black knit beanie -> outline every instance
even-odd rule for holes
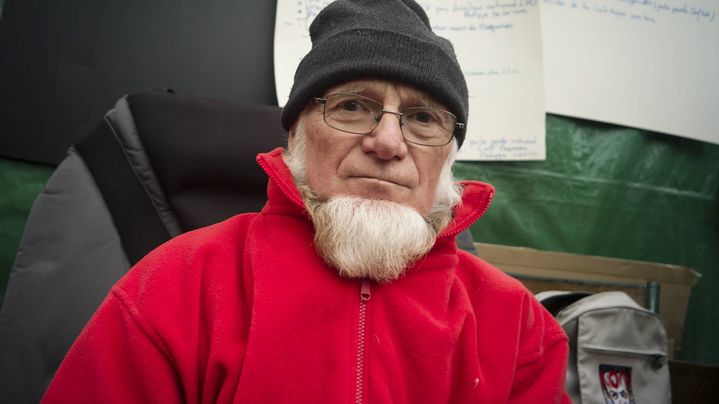
[[[298,65],[289,99],[282,113],[282,124],[288,131],[312,97],[322,96],[326,89],[345,82],[359,79],[374,78],[396,81],[411,85],[427,93],[447,107],[466,127],[468,111],[468,93],[466,83],[451,42],[433,33],[426,13],[414,0],[339,0],[330,4],[319,13],[309,28],[313,47]],[[456,129],[455,134],[459,147],[463,143],[466,129]]]

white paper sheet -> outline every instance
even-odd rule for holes
[[[544,46],[546,97],[547,110],[555,113],[621,124],[715,143],[719,143],[719,23],[716,17],[719,5],[715,0],[543,0],[541,5]]]
[[[457,158],[463,160],[541,160],[545,158],[545,129],[540,17],[538,0],[450,0],[418,1],[427,12],[434,31],[452,42],[468,83],[470,104],[467,138]],[[278,102],[283,106],[289,95],[295,70],[301,59],[311,48],[308,29],[313,19],[330,0],[278,0],[275,30],[275,79]]]

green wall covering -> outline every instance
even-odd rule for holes
[[[28,214],[32,203],[41,190],[52,172],[53,168],[48,166],[26,163],[0,158],[0,302],[3,298],[9,274]]]
[[[488,213],[471,229],[476,241],[530,247],[538,249],[684,265],[703,273],[692,293],[680,357],[688,360],[719,363],[716,326],[719,322],[719,270],[719,214],[719,146],[680,138],[582,120],[549,115],[547,119],[547,160],[542,162],[457,163],[455,173],[459,178],[476,179],[492,183],[498,191]]]
[[[693,291],[688,313],[681,357],[686,360],[719,363],[719,349],[715,324],[719,323],[719,274],[719,194],[719,146],[600,123],[549,115],[547,119],[547,160],[542,162],[457,163],[455,173],[460,178],[480,179],[494,184],[498,191],[491,208],[472,230],[476,241],[530,247],[541,249],[684,265],[694,268],[703,275]],[[31,203],[49,177],[52,168],[0,159],[0,291],[4,291],[8,274]]]

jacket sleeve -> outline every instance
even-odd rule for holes
[[[572,404],[564,390],[564,386],[568,357],[568,346],[566,334],[553,317],[529,294],[524,300],[524,326],[519,345],[519,355],[510,397],[510,403],[553,403]]]
[[[212,226],[185,233],[160,246],[142,259],[116,284],[69,351],[57,372],[44,398],[44,403],[138,403],[211,402],[222,401],[218,394],[228,394],[229,389],[222,390],[223,383],[239,380],[246,347],[250,319],[252,294],[251,271],[245,271],[244,241],[254,215],[243,214]]]
[[[161,340],[119,288],[114,288],[80,335],[66,356],[43,398],[42,403],[119,403],[148,402],[163,403],[182,402],[181,384],[172,364],[172,360],[164,348]]]

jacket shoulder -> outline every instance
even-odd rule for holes
[[[174,300],[180,301],[222,283],[245,284],[243,277],[244,246],[247,235],[257,214],[250,213],[238,215],[221,222],[182,234],[157,247],[132,267],[124,277],[114,285],[112,290],[117,293],[121,293],[136,304],[140,308],[145,308],[151,311],[154,304],[164,301],[168,303]]]
[[[504,295],[508,294],[513,295],[522,296],[526,294],[531,294],[521,282],[479,257],[465,251],[458,250],[458,256],[459,260],[458,269],[458,275],[463,282],[467,285],[470,290],[480,290],[491,295]]]

